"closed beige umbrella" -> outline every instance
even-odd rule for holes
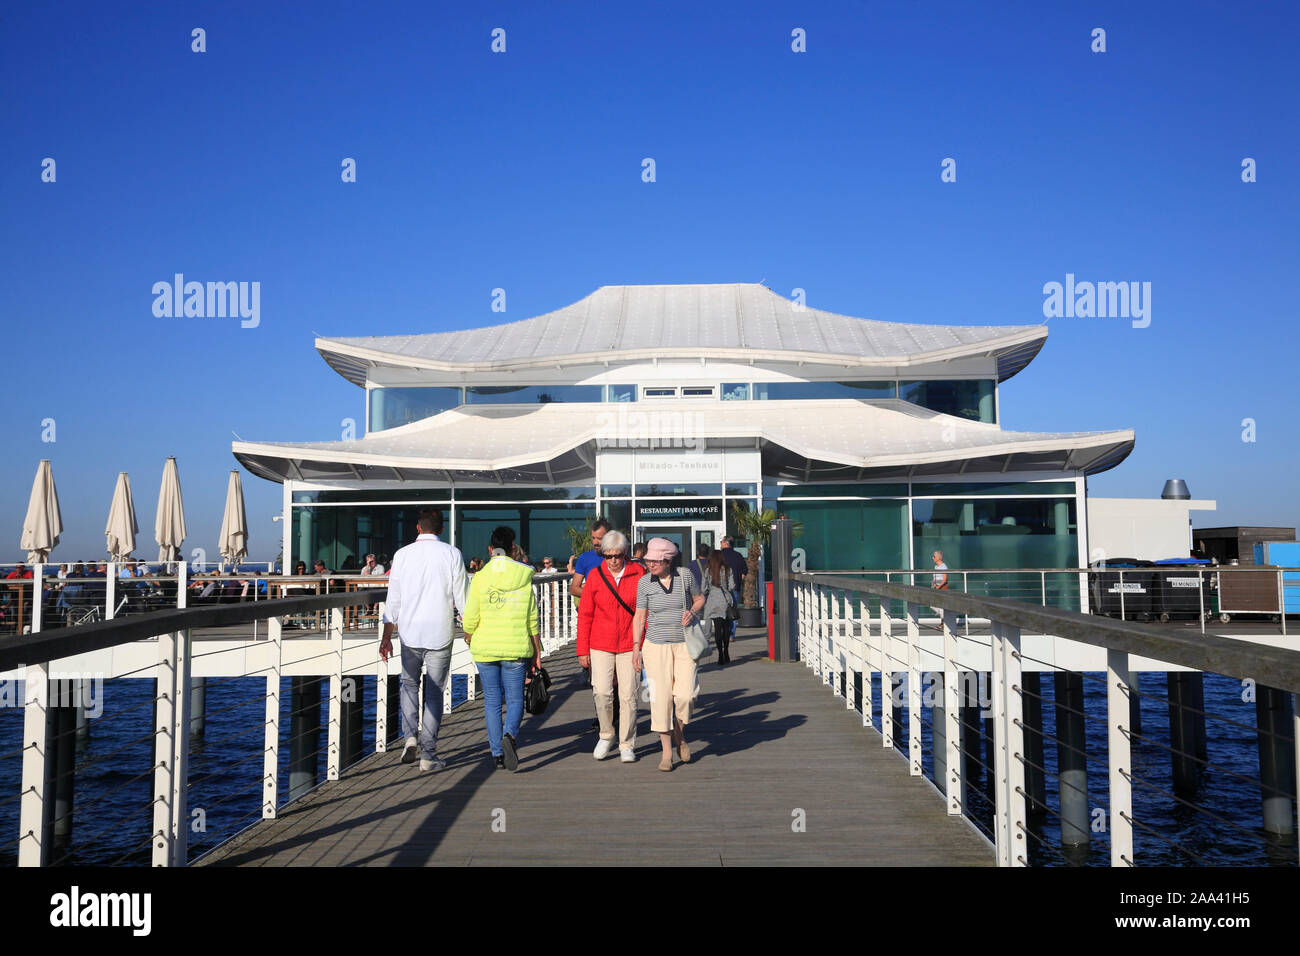
[[[181,546],[186,536],[186,530],[181,489],[175,457],[169,457],[165,463],[155,519],[155,540],[159,546],[159,562],[171,562],[179,560]]]
[[[129,479],[127,472],[119,473],[106,528],[106,548],[112,561],[119,562],[127,560],[135,547],[135,536],[139,530],[135,515]]]
[[[62,529],[60,510],[50,460],[41,460],[36,474],[22,531],[20,548],[27,550],[27,564],[32,565],[48,561],[50,553],[58,543]]]
[[[220,535],[220,552],[224,560],[231,562],[237,567],[240,560],[246,557],[248,537],[246,516],[240,476],[237,471],[231,470]]]

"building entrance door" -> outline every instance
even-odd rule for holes
[[[636,528],[635,541],[646,541],[654,537],[661,537],[673,542],[678,547],[679,557],[674,567],[685,567],[698,553],[700,545],[706,545],[711,549],[719,546],[723,531],[721,524],[712,522],[703,523],[672,525],[640,525]]]

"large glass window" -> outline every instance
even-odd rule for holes
[[[899,398],[931,410],[980,422],[995,423],[994,394],[994,381],[986,380],[945,380],[903,381],[899,383]]]
[[[558,567],[565,568],[572,549],[569,528],[583,529],[587,520],[595,516],[595,504],[539,504],[457,506],[456,542],[467,564],[473,556],[487,560],[490,555],[488,544],[492,530],[502,524],[516,530],[518,542],[534,566],[539,566],[543,557],[551,556]]]
[[[603,401],[603,386],[592,385],[512,385],[508,386],[486,386],[466,387],[466,404],[528,404],[558,402],[584,402],[597,403]]]
[[[408,424],[456,407],[461,404],[461,389],[457,387],[388,387],[369,389],[369,431],[373,432]]]
[[[933,552],[940,551],[950,572],[977,571],[984,569],[1043,569],[1076,567],[1079,558],[1075,498],[1042,498],[1032,499],[913,499],[913,534],[914,562],[919,569],[933,567]],[[976,594],[1011,598],[1078,609],[1077,575],[1042,575],[1031,572],[1024,574],[953,574],[949,585]]]
[[[722,492],[722,485],[710,483],[691,483],[663,484],[653,483],[636,485],[636,495],[650,497],[683,496],[706,496],[719,497]]]
[[[839,382],[785,382],[753,383],[753,395],[754,399],[781,400],[828,399],[883,399],[896,397],[895,383],[891,381],[843,381]]]
[[[610,385],[606,386],[606,400],[610,402],[633,402],[637,400],[637,387],[634,383],[627,385]]]
[[[750,397],[750,385],[747,383],[724,383],[722,386],[722,392],[721,396],[722,400],[748,400]]]
[[[907,505],[906,500],[838,501],[787,501],[780,502],[779,512],[802,525],[802,532],[794,539],[794,547],[803,549],[809,570],[866,570],[903,568],[908,564]]]
[[[328,569],[335,571],[358,568],[365,554],[373,551],[387,568],[396,549],[416,540],[416,518],[425,505],[399,506],[366,504],[353,506],[294,506],[292,512],[291,554],[287,566],[292,572],[294,562],[303,561],[310,569],[316,559],[323,560]],[[449,516],[449,509],[445,505],[441,509],[445,521]]]

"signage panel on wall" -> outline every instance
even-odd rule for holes
[[[721,499],[699,499],[678,502],[674,501],[654,500],[638,501],[636,511],[636,522],[643,523],[670,521],[721,521],[723,516],[722,503]]]

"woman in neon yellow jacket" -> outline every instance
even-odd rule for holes
[[[523,713],[524,688],[529,662],[540,666],[541,651],[538,606],[532,585],[533,569],[508,557],[514,544],[515,534],[512,528],[503,526],[495,529],[490,537],[491,559],[471,580],[463,616],[463,627],[482,682],[485,702],[485,719],[491,752],[496,766],[513,772],[519,763],[516,740]],[[501,711],[503,696],[506,707],[504,728]]]

